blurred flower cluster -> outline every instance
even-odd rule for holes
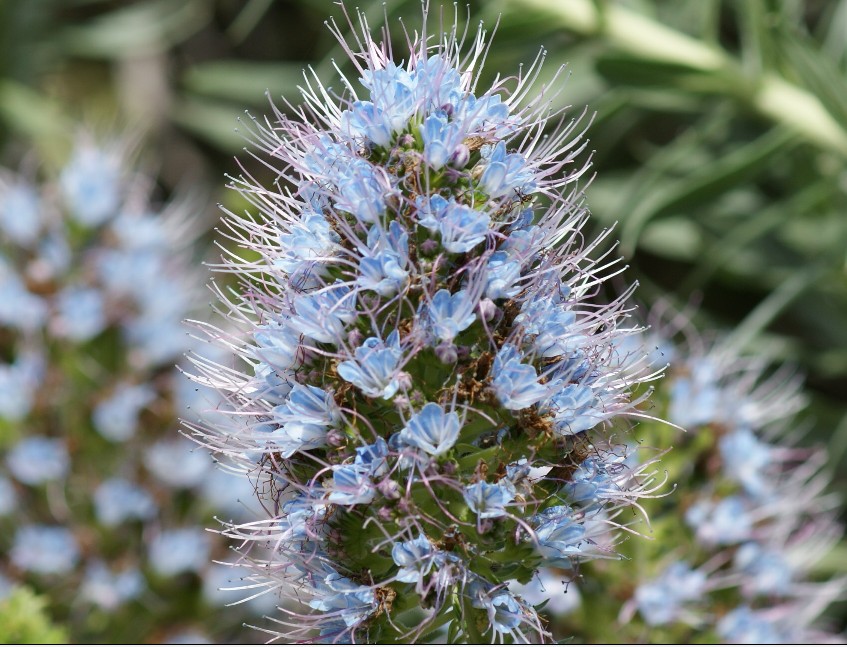
[[[177,434],[179,414],[202,401],[203,394],[174,368],[192,343],[182,320],[196,308],[203,289],[193,245],[202,229],[194,202],[179,199],[158,207],[153,201],[153,179],[130,168],[130,149],[119,141],[102,146],[83,133],[60,174],[0,172],[0,512],[1,596],[23,582],[50,593],[50,613],[66,622],[72,638],[131,642],[168,639],[167,633],[201,621],[217,607],[239,598],[218,588],[228,583],[212,559],[226,556],[225,541],[205,530],[216,513],[228,519],[243,516],[254,495],[248,481],[216,469],[210,457]],[[239,614],[232,612],[226,625],[237,627]]]
[[[574,162],[582,147],[576,119],[545,135],[562,114],[550,108],[550,87],[534,85],[542,57],[518,76],[478,93],[475,84],[488,45],[482,30],[465,41],[456,31],[417,36],[400,66],[385,43],[374,41],[361,14],[362,28],[351,47],[334,24],[332,29],[360,73],[360,87],[343,77],[350,98],[336,101],[318,79],[309,77],[299,114],[248,124],[256,155],[274,171],[279,183],[269,188],[246,172],[233,185],[253,207],[250,218],[230,214],[226,222],[231,239],[244,250],[226,259],[222,269],[241,278],[239,291],[218,290],[219,310],[239,333],[200,323],[199,328],[234,357],[228,364],[198,356],[195,380],[222,393],[220,409],[191,427],[199,442],[256,475],[269,514],[227,531],[264,551],[258,557],[248,546],[240,563],[252,566],[254,592],[283,590],[289,602],[269,631],[289,641],[430,641],[443,632],[449,642],[532,642],[550,637],[534,607],[511,589],[529,581],[541,565],[573,569],[586,560],[617,557],[616,544],[628,530],[634,503],[660,487],[650,470],[651,460],[635,461],[625,418],[636,413],[635,385],[652,377],[644,353],[619,350],[629,334],[627,292],[609,304],[594,300],[600,285],[619,268],[581,234],[587,216],[575,184],[585,167]]]
[[[655,395],[663,416],[681,429],[642,424],[637,433],[643,444],[675,445],[661,463],[677,487],[672,494],[646,503],[655,541],[630,544],[627,561],[587,568],[570,592],[571,602],[562,609],[555,625],[562,636],[576,635],[591,642],[613,641],[660,643],[712,642],[765,644],[844,642],[822,615],[833,602],[847,595],[847,578],[842,567],[816,568],[844,533],[836,518],[842,500],[826,491],[830,481],[825,450],[799,446],[802,433],[796,414],[803,408],[802,381],[787,368],[774,370],[766,357],[739,354],[730,338],[706,341],[679,314],[672,322],[658,325],[646,338],[656,349],[655,362],[670,362],[671,372]],[[673,341],[679,329],[686,331],[682,341]],[[549,573],[548,578],[562,580],[564,574]]]

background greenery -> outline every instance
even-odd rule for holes
[[[678,307],[697,305],[695,317],[701,327],[730,329],[739,348],[767,350],[806,373],[810,401],[807,441],[828,444],[838,491],[847,483],[847,57],[847,0],[495,0],[469,2],[470,25],[499,23],[485,78],[512,71],[546,47],[544,78],[566,63],[570,72],[561,101],[594,115],[589,133],[596,177],[586,192],[597,229],[617,223],[616,235],[631,267],[627,278],[640,280],[642,301],[669,300]],[[78,119],[107,134],[129,127],[145,143],[148,160],[158,170],[164,194],[185,185],[207,186],[216,199],[234,207],[235,196],[225,191],[223,173],[236,171],[232,156],[244,146],[237,119],[268,112],[268,96],[297,101],[302,67],[311,64],[324,80],[333,77],[332,61],[345,58],[322,21],[341,12],[331,0],[0,0],[0,159],[14,163],[34,145],[47,160],[63,160]],[[371,2],[360,3],[378,25],[383,13],[416,19],[419,0]]]

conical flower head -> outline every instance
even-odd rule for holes
[[[221,296],[241,335],[225,335],[209,324],[207,332],[233,349],[243,363],[236,371],[198,358],[199,379],[220,389],[232,419],[192,427],[199,440],[273,479],[276,516],[229,532],[267,544],[271,557],[257,563],[257,578],[271,588],[294,586],[315,612],[304,617],[290,610],[281,621],[288,639],[414,640],[447,625],[450,640],[542,640],[546,634],[534,608],[508,590],[509,583],[528,581],[543,563],[576,565],[583,559],[615,555],[615,515],[639,495],[651,479],[621,459],[628,447],[610,442],[609,425],[635,406],[629,394],[642,372],[641,358],[616,350],[626,334],[623,298],[600,306],[589,301],[614,264],[591,256],[598,243],[584,246],[581,229],[587,216],[573,185],[585,168],[573,163],[583,144],[575,122],[548,134],[546,127],[561,116],[551,106],[553,86],[533,87],[541,56],[528,72],[480,92],[476,85],[487,46],[482,30],[468,46],[453,32],[411,39],[405,62],[394,59],[389,44],[375,42],[360,15],[361,32],[351,48],[333,22],[333,28],[358,71],[359,81],[341,78],[347,94],[339,100],[313,76],[307,76],[303,105],[293,117],[276,110],[273,120],[248,125],[258,158],[273,168],[280,181],[269,189],[247,174],[233,184],[257,209],[252,219],[228,219],[242,246],[260,254],[260,262],[229,261],[225,269],[243,277],[241,294]],[[616,496],[577,501],[567,493],[570,475],[589,454],[598,465],[615,464]],[[560,522],[578,539],[542,544],[537,530]],[[570,503],[569,514],[553,522],[543,511]],[[306,395],[309,411],[296,419]]]

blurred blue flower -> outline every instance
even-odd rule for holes
[[[7,453],[6,462],[10,472],[18,481],[27,485],[39,485],[48,481],[64,478],[67,474],[70,465],[70,461],[65,443],[59,439],[32,436],[22,439]]]
[[[58,526],[40,525],[25,525],[19,527],[16,532],[10,554],[11,563],[20,569],[41,575],[59,575],[67,573],[74,568],[80,556],[79,546],[73,534],[66,528]]]

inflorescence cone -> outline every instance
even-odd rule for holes
[[[341,7],[354,36],[348,43],[335,21],[329,24],[361,77],[358,85],[343,76],[340,98],[311,72],[301,90],[306,103],[246,124],[252,155],[277,176],[268,188],[246,170],[231,185],[255,208],[245,217],[227,214],[228,239],[247,252],[229,252],[221,269],[239,278],[236,290],[216,289],[227,325],[197,324],[209,338],[230,349],[239,363],[229,367],[198,357],[195,380],[219,389],[223,403],[205,420],[187,425],[195,440],[253,471],[269,517],[224,531],[243,542],[239,561],[254,569],[248,592],[279,591],[283,599],[272,635],[289,641],[425,641],[446,629],[448,641],[528,642],[550,637],[536,610],[508,587],[529,582],[543,564],[573,570],[582,560],[618,556],[614,547],[633,519],[620,516],[660,486],[647,465],[632,462],[630,445],[613,432],[616,421],[638,416],[636,386],[653,377],[642,353],[624,352],[630,291],[610,303],[593,302],[604,280],[621,270],[596,241],[585,243],[582,231],[587,215],[577,183],[587,167],[574,161],[585,146],[584,129],[552,106],[560,73],[546,86],[537,84],[543,51],[529,68],[480,92],[477,85],[488,45],[482,28],[469,38],[454,24],[447,32],[428,34],[426,5],[421,34],[404,32],[409,54],[395,60],[387,29],[376,42],[363,15],[351,16]]]

